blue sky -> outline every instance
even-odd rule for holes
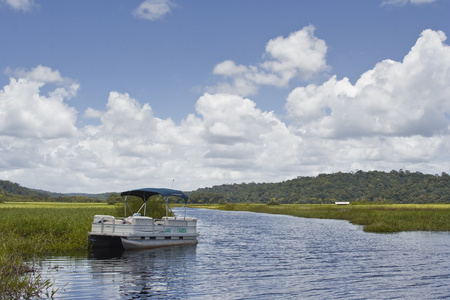
[[[339,1],[179,1],[175,0],[107,1],[54,1],[2,0],[0,6],[0,177],[26,186],[60,192],[101,192],[149,186],[168,186],[175,180],[175,187],[188,190],[211,185],[238,182],[270,182],[339,171],[404,169],[434,174],[449,171],[450,151],[450,57],[448,44],[450,0]]]

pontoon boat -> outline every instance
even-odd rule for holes
[[[123,192],[120,194],[124,199],[124,205],[125,217],[127,214],[127,207],[131,211],[132,215],[125,218],[119,218],[109,215],[95,215],[92,225],[92,228],[88,235],[89,246],[93,249],[106,248],[113,249],[122,247],[126,250],[133,249],[154,248],[158,247],[191,244],[198,244],[196,227],[197,223],[197,218],[186,217],[186,204],[188,199],[187,195],[180,191],[171,189],[153,188],[145,188]],[[166,209],[166,216],[159,220],[146,216],[147,202],[151,196],[160,195],[164,198]],[[167,216],[170,209],[168,201],[171,196],[180,197],[184,199],[184,216],[180,217],[179,216],[173,217]],[[142,199],[143,203],[138,212],[133,213],[127,203],[128,196],[136,196]]]

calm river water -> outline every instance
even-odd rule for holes
[[[352,225],[345,221],[309,219],[278,215],[196,209],[187,209],[187,216],[198,217],[199,244],[195,246],[165,248],[124,253],[111,258],[77,257],[54,257],[44,260],[42,266],[43,276],[53,279],[58,290],[56,299],[282,299],[450,299],[450,233],[415,232],[392,234],[375,234],[363,232],[360,227]]]

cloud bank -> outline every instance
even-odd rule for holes
[[[59,192],[94,192],[115,191],[146,186],[170,186],[174,178],[176,188],[191,190],[216,184],[239,182],[273,182],[304,175],[313,175],[324,172],[405,169],[427,173],[449,172],[450,154],[450,52],[444,32],[428,30],[423,31],[416,43],[400,62],[385,60],[363,74],[353,86],[348,79],[332,76],[320,85],[311,84],[294,88],[286,99],[286,116],[277,116],[272,112],[259,110],[257,103],[245,95],[263,85],[284,86],[295,77],[308,78],[328,69],[325,58],[326,43],[314,36],[314,27],[307,27],[284,38],[279,37],[267,42],[265,60],[257,66],[239,65],[232,61],[220,62],[214,69],[215,74],[228,80],[228,90],[219,85],[216,91],[205,93],[197,100],[195,114],[188,115],[178,124],[170,119],[162,119],[155,116],[149,103],[142,103],[125,93],[111,91],[104,110],[88,109],[84,112],[77,112],[67,100],[75,96],[79,87],[76,82],[45,66],[39,66],[31,70],[9,71],[10,81],[0,91],[0,178],[13,180],[27,186]],[[96,118],[99,125],[77,126],[79,115],[83,118]]]

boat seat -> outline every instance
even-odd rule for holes
[[[130,216],[132,217],[128,217],[124,220],[125,224],[140,225],[149,225],[153,224],[153,218],[145,216]]]
[[[93,223],[106,223],[110,222],[111,223],[113,222],[115,218],[113,216],[107,215],[96,215],[95,214]]]

